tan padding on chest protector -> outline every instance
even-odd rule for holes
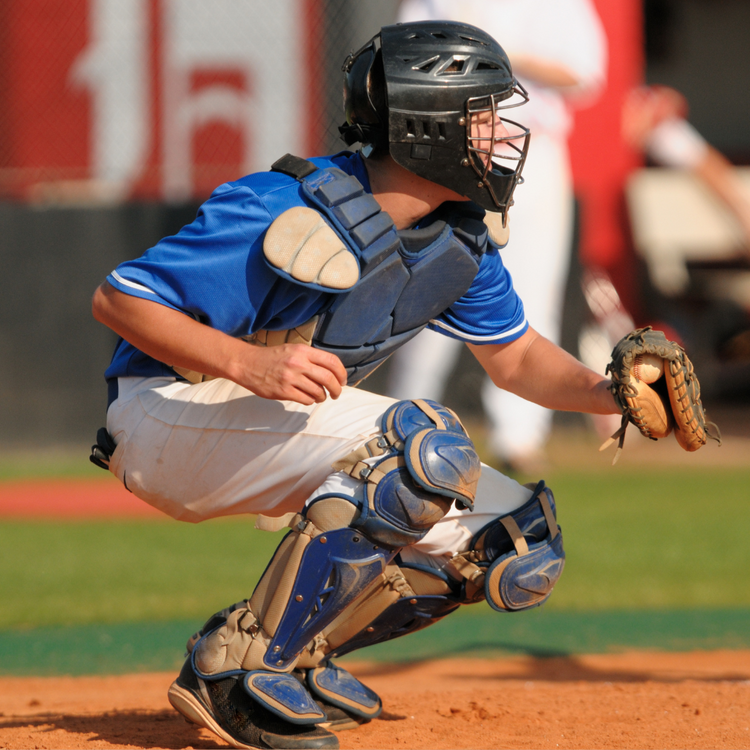
[[[503,217],[501,213],[487,211],[484,218],[484,222],[487,227],[490,239],[501,247],[505,246],[509,240],[509,218],[506,213],[505,225],[503,222]]]
[[[271,331],[263,329],[243,338],[249,343],[260,346],[277,346],[285,344],[300,344],[311,345],[319,318],[319,316],[315,316],[307,322],[295,328],[275,331]]]
[[[249,335],[240,338],[251,344],[259,346],[277,346],[285,344],[298,344],[311,345],[312,341],[319,318],[319,316],[315,316],[307,322],[295,328],[276,331],[261,330]],[[215,379],[215,377],[172,365],[174,371],[192,384],[196,384]]]
[[[356,258],[318,212],[308,207],[293,207],[280,215],[267,230],[263,245],[264,255],[270,264],[288,274],[297,281],[317,284],[331,289],[344,290],[353,287],[359,279],[359,264]]]

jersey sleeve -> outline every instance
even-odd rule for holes
[[[680,117],[674,117],[664,120],[651,130],[644,145],[648,156],[660,165],[678,169],[695,169],[704,160],[709,149],[707,142],[690,123]]]
[[[528,328],[522,301],[514,290],[509,272],[503,264],[498,250],[491,250],[482,257],[479,271],[467,293],[442,314],[430,322],[428,327],[452,338],[475,344],[496,344],[507,343],[520,337]]]
[[[212,327],[232,335],[245,335],[261,328],[292,327],[308,320],[319,306],[321,293],[283,282],[266,264],[261,250],[265,231],[274,218],[253,190],[245,185],[234,183],[221,186],[201,208],[195,220],[174,236],[165,238],[139,258],[122,263],[107,278],[110,284],[123,293],[150,300],[182,312]]]

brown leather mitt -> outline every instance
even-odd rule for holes
[[[611,389],[616,402],[624,414],[621,425],[616,433],[600,447],[602,451],[619,440],[613,463],[615,463],[623,446],[625,431],[629,423],[634,424],[644,436],[654,440],[666,437],[673,431],[680,446],[687,451],[695,451],[706,443],[709,437],[721,443],[719,431],[715,424],[707,421],[700,397],[700,386],[692,364],[682,347],[666,338],[663,332],[653,330],[650,326],[633,331],[618,342],[614,348],[606,372],[611,373],[612,381]],[[715,430],[715,435],[709,433],[709,426]]]

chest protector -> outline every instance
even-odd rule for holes
[[[293,282],[332,294],[332,300],[314,320],[298,329],[286,341],[304,340],[316,347],[336,354],[347,369],[349,385],[363,380],[395,350],[422,330],[430,320],[442,313],[467,292],[477,274],[481,258],[488,248],[488,234],[483,210],[470,202],[444,204],[432,216],[432,222],[424,228],[398,232],[390,218],[356,178],[336,168],[318,169],[306,160],[288,155],[274,164],[271,169],[297,178],[307,202],[325,217],[328,227],[310,227],[297,232],[297,241],[284,239],[295,232],[284,233],[284,220],[288,213],[300,227],[294,212],[313,210],[294,208],[277,218],[274,235],[283,239],[275,252],[264,246],[267,261],[275,272]],[[257,344],[281,342],[276,332],[260,332],[254,337]],[[295,261],[278,261],[279,253],[287,260],[296,251]],[[303,251],[288,249],[295,242]],[[335,265],[342,273],[331,272]]]

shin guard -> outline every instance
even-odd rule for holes
[[[461,603],[459,599],[460,583],[453,581],[440,571],[430,568],[402,563],[397,556],[396,561],[389,566],[384,576],[359,600],[342,613],[316,640],[313,649],[302,657],[299,665],[311,667],[362,648],[409,634],[435,623],[458,608]]]
[[[354,498],[331,495],[320,496],[287,524],[293,530],[283,539],[250,599],[221,612],[206,627],[191,652],[194,669],[202,680],[215,680],[231,675],[243,675],[243,689],[269,709],[296,723],[315,723],[315,710],[289,673],[297,667],[318,666],[322,659],[307,658],[318,653],[321,634],[329,632],[344,612],[366,605],[374,593],[389,585],[389,565],[400,548],[420,540],[447,512],[455,499],[471,508],[481,465],[472,444],[454,414],[435,402],[398,402],[383,417],[383,435],[333,466],[363,482]],[[398,604],[392,616],[409,631],[420,607],[431,613],[433,604],[417,599],[415,603]],[[357,690],[339,675],[328,673],[317,684],[321,691],[339,689],[352,701]],[[370,699],[364,699],[363,717],[377,709]],[[377,627],[385,632],[394,628],[390,620]]]

